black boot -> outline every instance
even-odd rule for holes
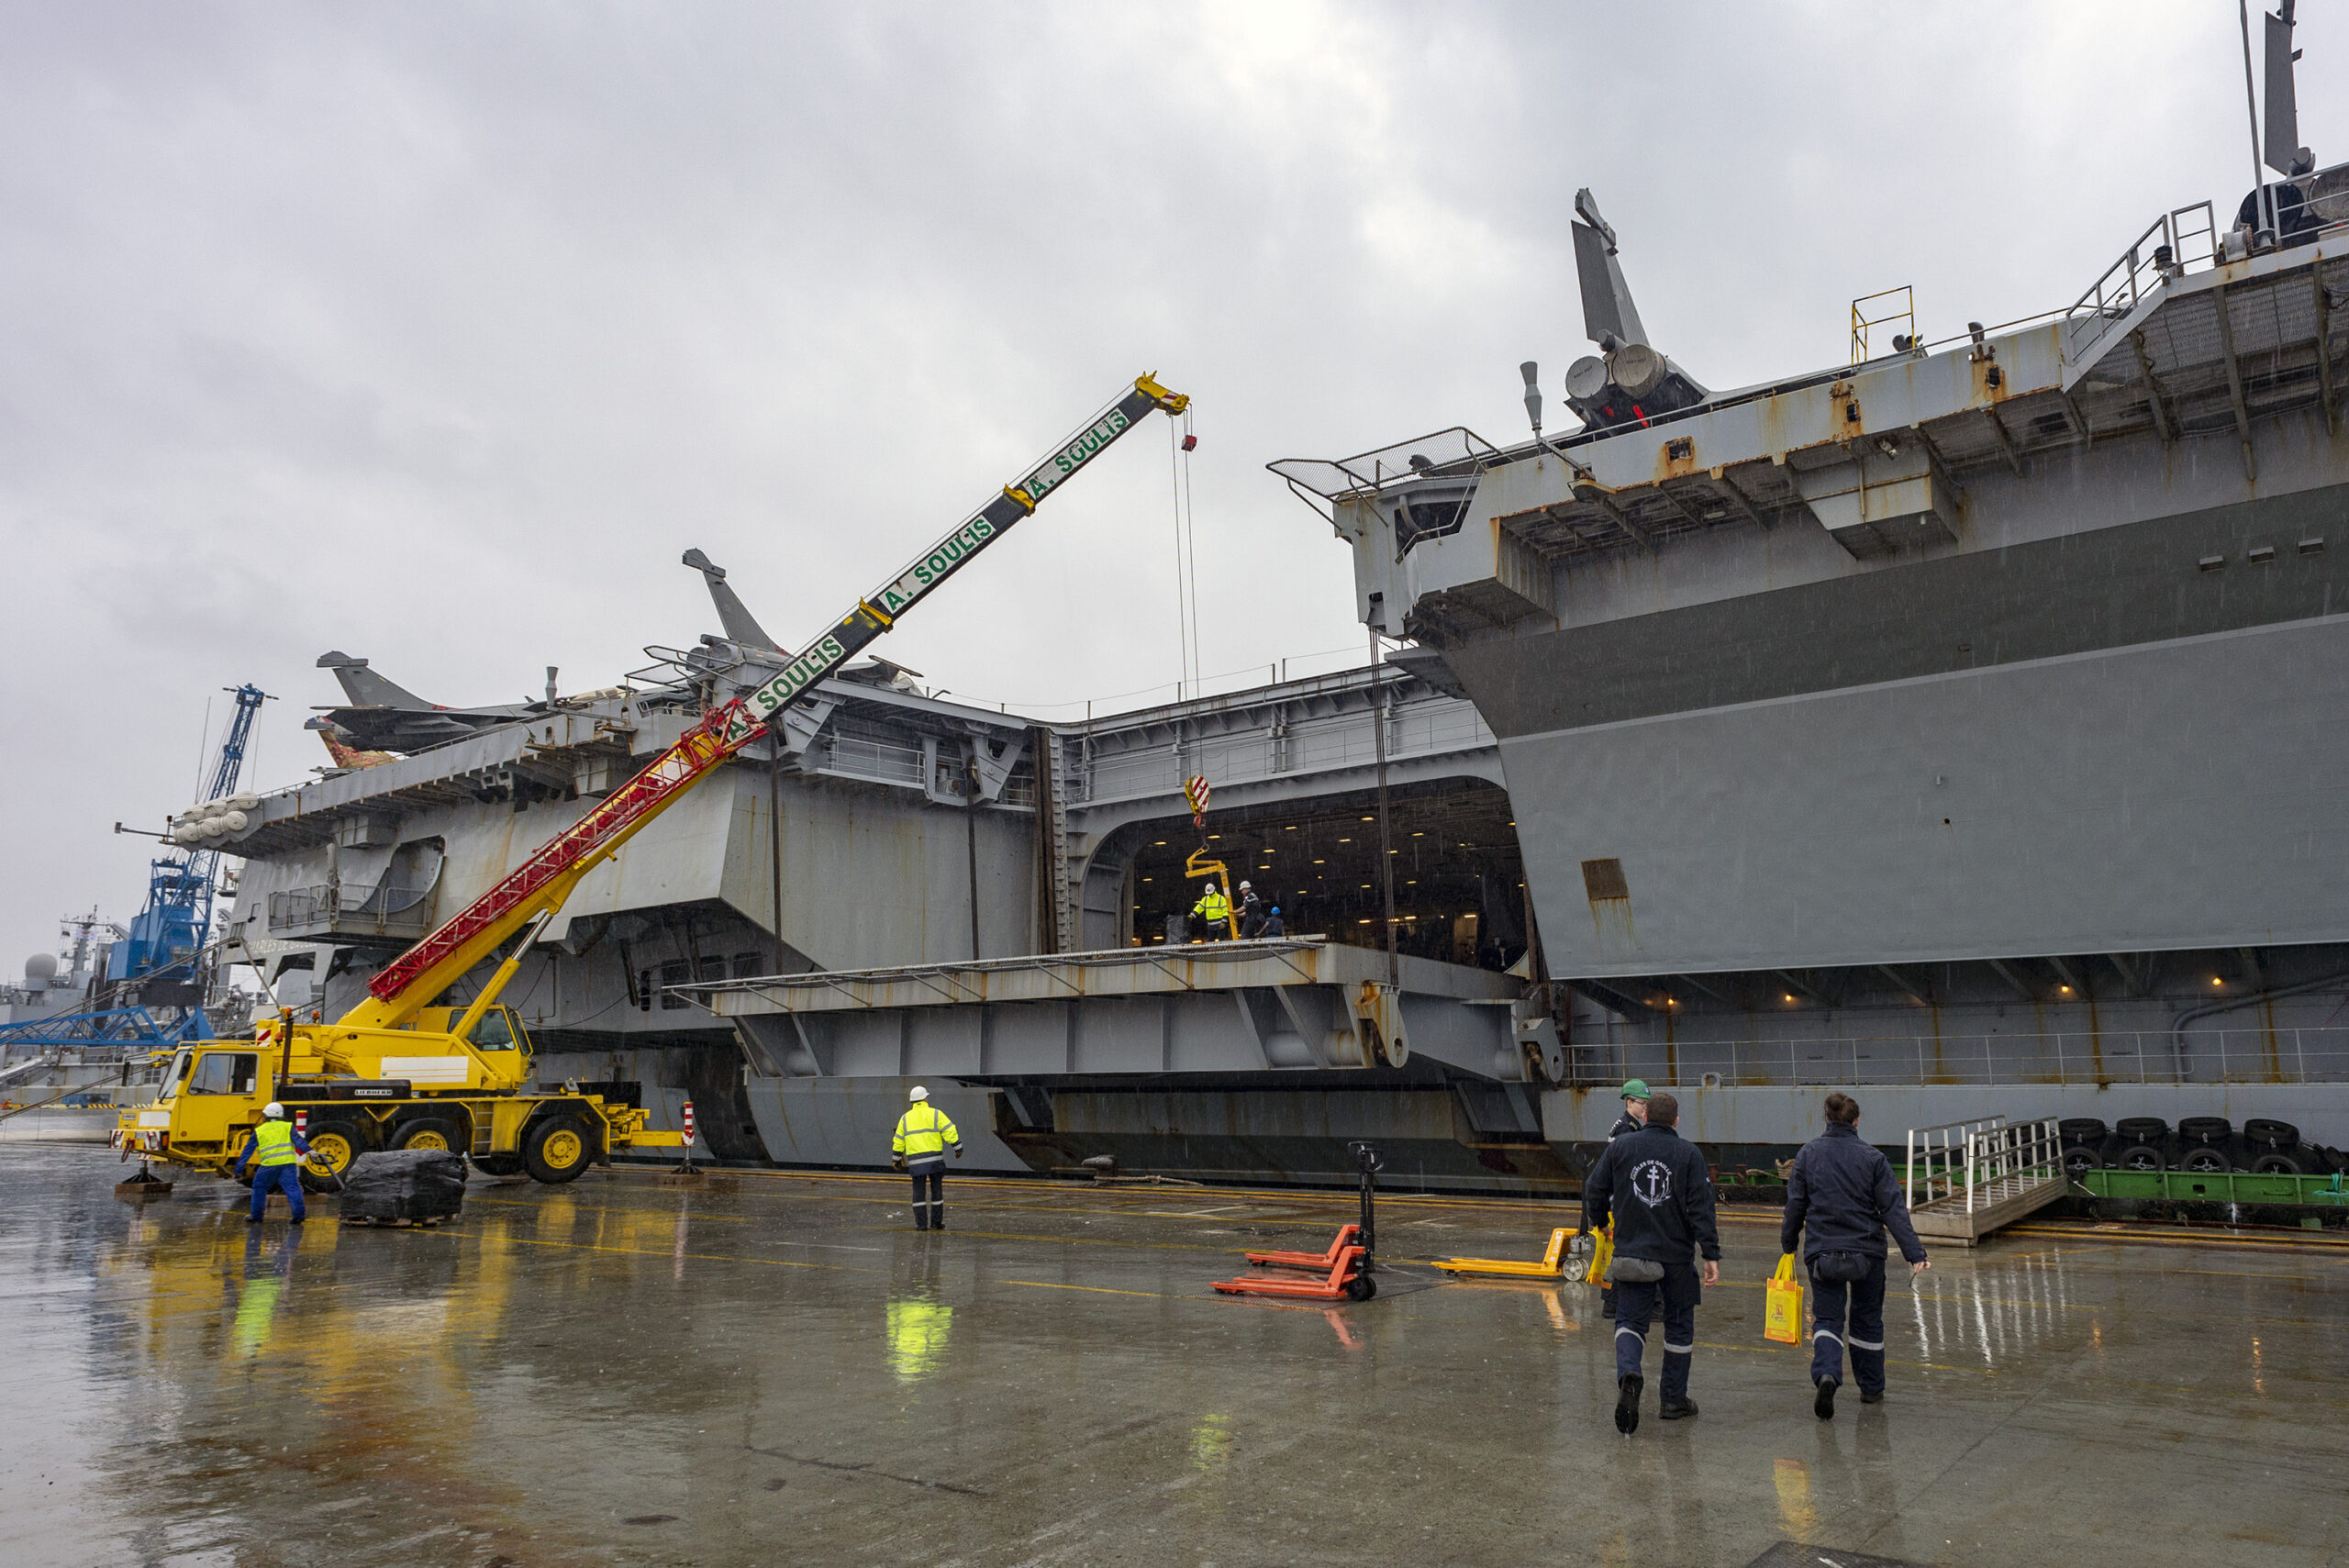
[[[1885,1396],[1884,1390],[1863,1390],[1861,1396],[1863,1405],[1876,1405],[1883,1402]]]
[[[1834,1414],[1834,1399],[1839,1384],[1835,1379],[1822,1378],[1817,1382],[1814,1404],[1814,1415],[1820,1420],[1832,1420]]]
[[[1635,1431],[1640,1420],[1639,1404],[1644,1380],[1640,1373],[1623,1374],[1619,1380],[1619,1397],[1615,1411],[1615,1424],[1618,1431],[1628,1437]]]
[[[946,1229],[942,1205],[933,1207],[930,1229],[940,1231]]]
[[[1660,1418],[1668,1421],[1694,1418],[1699,1414],[1698,1404],[1685,1396],[1675,1399],[1664,1398],[1660,1405]]]

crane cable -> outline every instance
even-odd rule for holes
[[[1190,409],[1186,406],[1179,435],[1170,419],[1170,471],[1172,479],[1178,597],[1178,652],[1182,680],[1176,696],[1197,696],[1203,668],[1198,635],[1198,595],[1196,573],[1196,537],[1192,520],[1190,454],[1197,445]]]

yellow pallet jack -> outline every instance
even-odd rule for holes
[[[1542,1259],[1535,1262],[1462,1257],[1435,1260],[1436,1267],[1455,1277],[1464,1275],[1570,1282],[1577,1282],[1604,1270],[1604,1256],[1611,1256],[1611,1240],[1603,1233],[1595,1238],[1585,1238],[1576,1227],[1560,1227],[1553,1230]]]

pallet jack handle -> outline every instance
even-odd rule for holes
[[[1359,1243],[1364,1249],[1363,1272],[1369,1273],[1375,1257],[1375,1174],[1384,1165],[1383,1158],[1374,1144],[1358,1140],[1348,1145],[1350,1152],[1354,1156],[1361,1176],[1361,1207]]]

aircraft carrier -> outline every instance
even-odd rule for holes
[[[2154,216],[2068,306],[1932,343],[1855,304],[1851,362],[1717,392],[1646,339],[1613,230],[1586,191],[1573,228],[1589,354],[1564,376],[1575,432],[1545,436],[1539,365],[1520,366],[1531,435],[1503,443],[1459,427],[1340,458],[1272,465],[1347,545],[1376,665],[1061,725],[948,701],[885,659],[844,669],[586,881],[531,948],[513,988],[547,1080],[634,1084],[665,1126],[692,1100],[713,1153],[743,1162],[874,1165],[908,1084],[929,1083],[989,1169],[1069,1171],[1094,1158],[1191,1178],[1349,1180],[1348,1140],[1379,1139],[1402,1183],[1531,1191],[1570,1187],[1625,1074],[1682,1088],[1691,1129],[1730,1162],[1764,1160],[1813,1130],[1818,1085],[1864,1086],[1877,1133],[1986,1116],[2288,1120],[2310,1144],[2349,1142],[2349,844],[2340,826],[2349,641],[2349,476],[2335,317],[2349,296],[2349,167],[2317,169],[2302,149],[2228,222],[2206,200]],[[500,707],[438,705],[339,650],[321,658],[346,698],[317,717],[334,765],[225,819],[184,817],[247,864],[223,929],[285,999],[335,1015],[385,962],[495,883],[727,697],[789,662],[718,566],[692,550],[720,628],[606,688]],[[1294,939],[1168,948],[1164,921],[1190,906],[1195,848],[1271,891]],[[1208,826],[1193,829],[1185,780],[1213,784]]]

